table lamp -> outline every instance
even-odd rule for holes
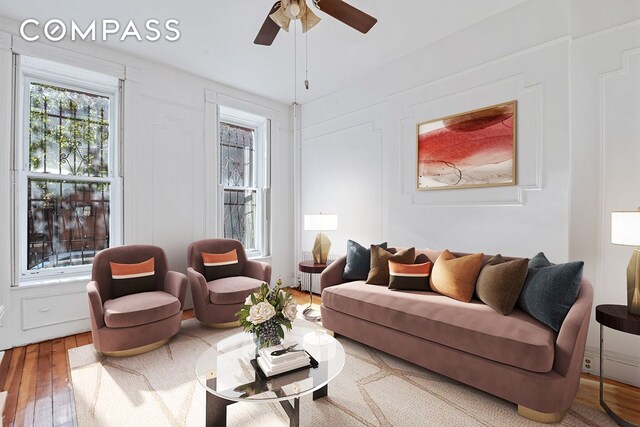
[[[314,214],[304,215],[304,231],[320,231],[316,236],[312,252],[315,264],[326,264],[327,259],[331,243],[326,234],[321,231],[337,230],[337,215],[333,214],[321,214]]]
[[[619,245],[635,246],[635,248],[627,268],[627,301],[629,314],[640,315],[640,247],[640,215],[640,211],[630,212],[612,212],[611,243]]]

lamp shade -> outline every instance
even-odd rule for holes
[[[611,241],[613,244],[634,246],[640,246],[640,211],[633,211],[629,212],[612,212],[611,224]]]
[[[312,214],[308,215],[304,215],[304,230],[309,231],[322,231],[337,230],[337,215],[333,214]]]

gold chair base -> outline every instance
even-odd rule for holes
[[[98,352],[104,356],[113,357],[128,357],[137,355],[145,353],[152,351],[161,347],[169,342],[171,338],[167,338],[162,340],[146,345],[130,349],[124,350],[105,352]]]
[[[224,329],[236,327],[240,327],[240,324],[238,320],[230,322],[215,323],[199,322],[203,325],[210,328],[219,329]]]
[[[541,412],[525,407],[521,405],[518,405],[518,414],[523,417],[537,422],[550,424],[552,423],[556,423],[563,419],[566,413],[566,411],[559,412],[555,413],[545,413]]]

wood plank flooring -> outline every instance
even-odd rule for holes
[[[3,426],[76,426],[75,408],[71,383],[67,351],[72,348],[90,344],[92,340],[90,332],[70,336],[7,350],[0,366],[0,391],[7,390],[8,394],[3,419]],[[614,410],[630,421],[640,424],[640,389],[608,379],[605,388],[605,399]],[[586,374],[581,377],[580,388],[576,400],[583,404],[599,409],[598,396],[598,377]],[[308,305],[308,293],[292,291],[299,304]],[[190,309],[183,314],[183,321],[194,317]],[[320,297],[314,296],[313,304],[321,304]]]

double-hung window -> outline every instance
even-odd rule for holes
[[[221,108],[219,127],[219,173],[221,208],[221,228],[223,237],[241,240],[249,257],[269,256],[269,132],[269,120],[227,108]]]
[[[118,105],[119,83],[117,79],[48,61],[23,57],[18,60],[17,104],[20,115],[18,120],[17,167],[17,263],[22,279],[54,275],[83,273],[88,271],[95,255],[99,251],[119,243],[121,210],[118,171]]]

